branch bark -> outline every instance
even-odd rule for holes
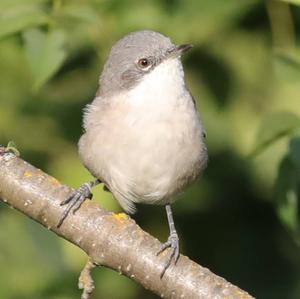
[[[72,189],[11,153],[5,152],[4,148],[0,146],[0,200],[15,208],[60,236],[78,246],[85,251],[93,263],[108,267],[136,281],[162,298],[183,299],[215,298],[248,299],[253,298],[252,296],[201,266],[192,261],[188,257],[181,255],[176,266],[171,265],[161,280],[160,275],[166,260],[167,250],[159,256],[155,254],[162,244],[156,239],[145,232],[128,216],[124,213],[116,214],[103,210],[95,203],[87,201],[82,206],[74,215],[70,215],[59,229],[56,226],[64,209],[58,204],[71,193]]]

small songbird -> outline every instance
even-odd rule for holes
[[[100,79],[100,87],[93,101],[85,108],[83,126],[85,131],[79,142],[79,152],[82,163],[97,180],[82,185],[68,198],[61,205],[68,205],[58,225],[59,227],[72,209],[74,213],[86,198],[92,198],[91,188],[100,183],[104,184],[127,213],[135,213],[135,203],[165,205],[170,231],[169,238],[157,254],[170,247],[170,255],[161,274],[161,278],[172,261],[176,263],[179,257],[179,240],[175,227],[171,209],[171,205],[176,199],[176,195],[197,178],[207,163],[207,150],[204,142],[205,134],[194,100],[185,83],[184,73],[181,61],[181,55],[191,48],[190,44],[174,45],[169,38],[157,32],[145,30],[130,33],[116,43],[112,48],[107,61],[104,66]]]

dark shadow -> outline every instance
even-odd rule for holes
[[[238,27],[239,27],[244,30],[251,31],[268,31],[270,30],[269,19],[266,8],[266,4],[263,2],[258,2],[260,3],[252,4],[248,9],[237,22]]]
[[[169,14],[171,14],[175,12],[178,7],[179,0],[159,0],[157,1],[165,11]]]
[[[201,212],[177,215],[177,225],[180,225],[181,233],[185,240],[187,255],[200,264],[206,266],[214,272],[249,292],[257,298],[288,298],[289,289],[295,285],[297,277],[297,267],[285,258],[280,251],[278,236],[280,235],[285,246],[289,247],[295,257],[299,257],[298,248],[281,226],[273,209],[272,203],[259,198],[250,181],[247,162],[229,152],[221,152],[211,156],[210,164],[205,175],[205,180],[212,181],[217,199],[211,199],[218,203],[212,208]],[[284,278],[281,273],[285,273]]]
[[[209,88],[210,92],[214,95],[219,106],[225,106],[229,98],[232,87],[233,82],[232,77],[232,72],[227,64],[218,57],[214,56],[208,48],[203,47],[201,48],[194,48],[185,60],[185,64],[194,72],[200,77],[202,78],[203,84]]]
[[[60,80],[60,79],[65,77],[67,72],[81,68],[86,68],[90,67],[91,64],[95,62],[95,58],[97,54],[93,48],[86,47],[81,49],[72,55],[68,56],[68,58],[59,71],[52,80]]]

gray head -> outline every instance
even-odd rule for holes
[[[192,46],[188,44],[176,46],[169,38],[157,32],[145,30],[130,33],[118,41],[112,48],[100,78],[100,95],[106,94],[104,95],[112,94],[116,92],[132,88],[145,76],[149,73],[157,66],[165,60],[174,57],[179,57],[184,52],[191,48]]]

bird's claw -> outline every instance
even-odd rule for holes
[[[89,183],[84,183],[86,184],[83,184],[77,189],[73,192],[72,192],[70,196],[60,203],[60,206],[67,205],[67,206],[61,217],[57,226],[59,228],[72,210],[73,215],[77,210],[78,210],[83,202],[87,199],[92,199],[91,187]]]
[[[167,261],[161,273],[160,278],[162,278],[169,267],[173,259],[174,259],[174,264],[176,264],[178,260],[180,255],[179,252],[179,239],[177,233],[172,233],[169,237],[167,241],[161,247],[159,251],[158,251],[156,255],[158,255],[168,248],[172,249],[171,250],[170,256],[169,256]]]

